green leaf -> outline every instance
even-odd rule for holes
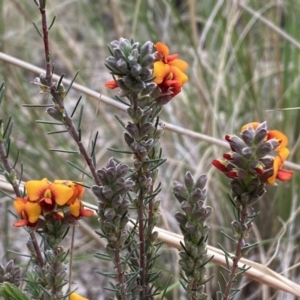
[[[56,134],[68,132],[68,130],[61,130],[59,131],[55,131],[47,132],[48,135]],[[77,151],[76,153],[78,153]]]
[[[80,96],[76,103],[76,104],[71,114],[71,118],[72,118],[77,109],[78,106],[82,98],[82,96]]]
[[[12,284],[7,282],[5,282],[0,285],[0,295],[4,297],[5,300],[30,300],[27,296],[20,291],[19,288]]]
[[[40,120],[36,120],[36,123],[46,124],[57,125],[65,125],[61,122],[54,121]]]
[[[66,92],[66,96],[67,95],[71,88],[76,78],[79,73],[79,71],[77,71],[72,80],[71,81],[71,82]]]
[[[107,150],[114,152],[125,154],[133,154],[133,152],[124,150],[120,150],[115,148],[107,148]]]
[[[62,74],[58,82],[56,89],[58,90],[59,89],[63,79],[64,78],[64,74]]]
[[[56,19],[56,14],[53,18],[51,23],[48,28],[48,31],[50,31],[50,30],[54,24]]]
[[[3,82],[0,87],[0,106],[2,101],[2,100],[4,96],[5,86],[4,87],[4,82]]]
[[[43,37],[43,36],[36,24],[35,22],[32,22],[34,27],[35,27],[35,28],[37,32],[40,36],[42,39]]]
[[[83,114],[84,105],[82,105],[80,109],[79,117],[78,121],[77,130],[80,131],[81,127],[82,118]]]

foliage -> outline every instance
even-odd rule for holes
[[[62,178],[65,186],[74,181],[85,188],[84,200],[97,205],[101,228],[97,232],[103,239],[93,233],[99,226],[95,218],[90,218],[76,229],[71,275],[66,281],[71,282],[72,272],[75,282],[79,282],[79,290],[90,299],[96,299],[99,294],[98,285],[107,286],[112,280],[111,291],[101,291],[107,298],[121,288],[110,278],[122,273],[120,266],[124,267],[127,292],[135,291],[149,283],[144,292],[153,295],[160,284],[161,298],[178,299],[187,294],[178,287],[180,269],[177,263],[176,251],[165,247],[156,239],[160,232],[153,226],[160,225],[172,231],[178,231],[176,219],[182,228],[182,219],[173,217],[180,208],[189,216],[190,210],[185,199],[183,207],[174,201],[170,188],[174,180],[185,181],[184,176],[189,169],[197,179],[204,170],[207,174],[208,204],[214,209],[208,222],[211,228],[207,243],[215,245],[219,241],[229,261],[242,224],[229,225],[233,219],[239,222],[234,190],[237,186],[234,180],[219,176],[210,163],[222,156],[226,145],[215,138],[239,132],[244,124],[251,121],[267,121],[268,128],[278,129],[288,135],[291,161],[297,162],[299,127],[290,124],[297,124],[299,111],[297,107],[299,45],[297,41],[297,17],[300,5],[297,0],[288,1],[282,4],[262,1],[249,1],[247,5],[233,1],[127,1],[102,1],[48,2],[46,14],[49,19],[51,57],[53,65],[47,65],[48,71],[63,74],[50,82],[46,71],[34,70],[38,77],[16,63],[8,63],[0,70],[5,83],[1,90],[1,124],[3,129],[2,154],[9,164],[1,163],[1,171],[19,199],[25,199],[22,181]],[[297,253],[298,195],[298,174],[294,172],[292,180],[277,187],[267,186],[264,180],[259,195],[265,187],[267,191],[253,206],[261,215],[252,214],[251,221],[256,220],[247,241],[250,245],[259,243],[246,257],[267,265],[298,283]],[[0,59],[7,61],[2,52],[44,67],[42,43],[32,25],[43,35],[40,13],[35,2],[43,6],[45,1],[33,2],[4,1],[0,3],[2,17],[0,21]],[[160,40],[169,46],[171,54],[180,52],[180,58],[189,63],[189,68],[178,69],[189,77],[188,81],[178,72],[178,81],[170,83],[161,71],[155,72],[156,78],[142,68],[151,68],[151,63],[144,65],[135,60],[136,50]],[[13,252],[24,252],[24,233],[10,226],[17,220],[8,213],[9,208],[15,214],[10,197],[15,198],[10,189],[3,185],[1,250],[7,262],[11,259],[23,264],[27,261]],[[56,247],[63,240],[66,247],[70,238],[68,227],[87,214],[81,202],[83,194],[73,203],[55,204],[55,217],[63,216],[59,234],[51,247]],[[107,55],[115,58],[116,43],[110,44],[108,54],[106,43],[113,40],[125,43],[125,56],[106,60],[106,64],[122,91],[116,102],[105,96],[108,92],[103,83],[112,80],[104,66]],[[235,297],[268,299],[273,295],[279,299],[287,297],[285,293],[262,286],[258,288],[253,282],[241,280],[248,285]],[[206,283],[206,293],[214,297],[219,289],[224,290],[222,276],[214,264],[208,264],[204,273],[215,274],[212,280]],[[144,251],[150,272],[142,276],[131,255],[139,256]],[[30,219],[24,217],[25,207],[35,204],[36,200],[19,200],[16,204],[21,223]],[[109,196],[110,189],[115,190],[120,180],[124,186],[121,199],[103,196],[103,187]],[[86,277],[81,268],[93,268],[107,277],[98,276]],[[135,105],[129,94],[135,91],[142,111],[126,110]],[[161,51],[160,65],[168,65],[167,55],[161,50],[154,48],[150,55]],[[139,227],[143,223],[147,235],[144,241],[138,241]],[[146,149],[148,162],[137,159],[141,146]],[[55,255],[58,264],[61,258],[68,259],[68,251]],[[146,184],[142,189],[137,186],[138,178],[143,175]],[[242,167],[228,155],[219,161],[230,160],[235,167]],[[44,238],[44,224],[38,223],[39,234]],[[299,170],[299,166],[287,163],[285,169]],[[119,226],[109,228],[103,226],[109,220]],[[43,210],[39,219],[54,217]],[[115,247],[120,247],[120,261],[116,259]],[[143,81],[132,81],[144,71]],[[102,95],[80,87],[78,83],[85,87],[91,87]],[[169,89],[176,90],[178,82],[180,92],[175,96]],[[61,266],[63,274],[68,267],[65,260]],[[115,203],[121,201],[123,210],[116,209]],[[36,87],[28,84],[30,82],[39,87],[42,95],[38,95]],[[132,229],[127,231],[125,224],[129,220]],[[76,287],[64,292],[65,298]],[[281,163],[287,159],[278,153]],[[145,199],[143,205],[139,199],[141,193]],[[144,284],[135,279],[144,276]],[[152,108],[149,103],[160,98]],[[111,239],[112,232],[121,239]],[[31,243],[35,239],[29,229]],[[42,252],[52,255],[46,247]],[[133,250],[142,245],[143,251]],[[30,279],[36,280],[39,271]],[[73,84],[64,78],[73,78]],[[183,247],[180,255],[189,249]],[[107,176],[117,176],[108,181]],[[9,237],[16,236],[17,242]]]

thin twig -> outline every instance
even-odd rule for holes
[[[224,293],[223,300],[228,300],[234,283],[236,282],[236,275],[238,271],[239,267],[238,265],[240,260],[242,256],[242,247],[244,243],[245,232],[241,232],[236,245],[236,250],[235,254],[231,268],[230,274]],[[247,205],[243,205],[241,209],[240,215],[241,215],[240,223],[240,227],[242,228],[246,226],[247,218],[248,214],[247,209]]]
[[[78,146],[80,152],[84,158],[92,174],[94,181],[97,185],[101,184],[91,157],[89,155],[86,149],[82,143],[80,137],[79,133],[64,107],[63,100],[57,91],[56,86],[52,81],[51,66],[52,66],[51,61],[50,52],[48,31],[45,7],[43,4],[44,2],[43,0],[39,0],[40,5],[40,9],[42,20],[43,39],[44,43],[44,48],[46,64],[46,76],[45,81],[50,90],[50,93],[56,105],[56,109],[62,114],[63,120],[65,126],[74,140]]]

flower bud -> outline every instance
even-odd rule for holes
[[[138,139],[139,137],[139,128],[138,130],[137,125],[130,122],[129,122],[127,126],[126,125],[126,129],[128,132],[133,138]]]
[[[206,190],[201,190],[200,188],[196,188],[196,190],[195,188],[191,194],[191,201],[196,203],[197,202],[200,200],[205,200],[206,198],[207,193]]]
[[[241,152],[241,153],[245,158],[250,159],[252,157],[253,153],[252,149],[249,147],[244,147]]]
[[[137,49],[133,49],[131,52],[131,56],[130,54],[128,57],[129,66],[131,67],[131,73],[134,77],[133,72],[133,68],[136,64],[137,65],[138,60],[139,56],[138,50]],[[142,69],[142,68],[139,64],[139,68]]]
[[[128,50],[131,49],[131,42],[127,39],[121,37],[120,40],[120,47],[124,52],[124,50]]]
[[[152,75],[152,70],[147,68],[143,68],[141,72],[139,77],[141,78],[139,79],[146,81],[150,79],[151,79]]]
[[[133,77],[135,77],[139,76],[142,70],[142,68],[140,64],[135,63],[131,68],[131,71],[130,72]]]
[[[62,115],[58,110],[53,107],[48,107],[50,108],[47,108],[46,112],[54,119],[58,121],[62,121],[63,119]]]
[[[111,56],[107,57],[109,58],[106,58],[105,62],[109,69],[111,69],[113,71],[117,71],[117,68],[116,61],[115,57]]]
[[[155,59],[155,55],[153,54],[149,54],[145,55],[141,60],[141,63],[142,67],[146,67],[150,66],[154,63]]]
[[[230,146],[232,150],[232,151],[236,152],[241,153],[242,149],[246,147],[246,145],[244,141],[235,135],[226,135],[225,138],[228,143],[229,141]]]
[[[138,80],[136,81],[131,85],[131,89],[135,92],[139,92],[143,90],[144,88],[145,90],[146,84],[145,82],[141,80]]]
[[[141,90],[141,91],[138,95],[138,99],[141,99],[147,96],[151,96],[150,95],[155,88],[157,87],[156,83],[152,82],[150,84],[149,82],[143,90]]]
[[[260,144],[267,138],[268,132],[266,128],[261,128],[261,127],[256,129],[254,141],[255,145],[259,145]]]
[[[183,227],[185,227],[186,221],[187,223],[187,219],[186,217],[183,213],[179,212],[175,214],[175,218],[179,224]]]
[[[256,156],[259,158],[266,156],[266,155],[272,153],[270,152],[274,150],[272,142],[268,141],[265,142],[262,142],[256,149]]]
[[[153,50],[153,43],[150,41],[148,41],[142,45],[140,50],[140,54],[142,58],[148,54],[152,54]]]
[[[196,230],[195,232],[196,227],[195,226],[192,222],[188,221],[187,222],[185,225],[186,230],[190,233],[192,234],[196,234]]]
[[[207,176],[205,174],[201,174],[198,179],[197,179],[195,184],[195,188],[198,188],[203,189],[205,186],[207,182]]]
[[[173,191],[174,195],[180,203],[187,200],[189,196],[188,192],[184,185],[181,183],[177,181],[174,181],[173,184]]]
[[[185,175],[185,185],[188,191],[191,192],[195,183],[195,181],[191,173],[188,171]]]
[[[141,126],[141,127],[139,131],[140,138],[142,138],[148,135],[149,132],[154,128],[152,123],[151,122],[147,122],[145,123]]]
[[[143,110],[139,107],[136,108],[138,109],[133,109],[133,107],[129,107],[127,110],[128,115],[130,116],[133,121],[134,122],[138,122],[141,118],[143,115]]]
[[[114,193],[111,187],[109,186],[104,186],[102,190],[102,192],[103,194],[106,199],[110,199],[113,195]]]
[[[241,136],[243,140],[248,146],[252,146],[254,139],[255,132],[251,126],[250,128],[249,128],[241,133]]]
[[[133,144],[134,140],[132,136],[125,132],[124,135],[124,139],[127,145],[131,148],[132,144]]]
[[[181,209],[187,214],[191,214],[192,212],[192,205],[187,201],[183,201],[181,204]]]
[[[124,76],[122,80],[123,82],[126,86],[126,88],[132,89],[133,84],[134,82],[134,78],[130,76],[132,75],[127,74],[129,75]]]

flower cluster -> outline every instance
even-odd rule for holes
[[[131,179],[125,179],[125,176],[128,172],[128,166],[124,164],[118,164],[111,157],[106,166],[98,170],[97,173],[101,182],[101,186],[93,185],[92,190],[99,200],[99,210],[98,212],[100,219],[99,219],[103,233],[108,239],[109,243],[106,247],[107,251],[111,253],[115,252],[114,244],[116,241],[123,246],[127,237],[126,229],[126,225],[129,220],[127,215],[130,202],[127,198],[127,193],[131,190],[134,183]]]
[[[161,90],[162,94],[169,94],[171,99],[180,92],[183,85],[188,81],[188,76],[183,72],[188,68],[188,64],[185,61],[178,59],[178,54],[169,55],[169,48],[164,44],[158,41],[154,46],[157,50],[157,59],[159,60],[154,63],[154,69],[153,73],[154,81],[159,87]]]
[[[185,274],[181,274],[183,279],[181,282],[191,299],[207,299],[207,295],[204,290],[204,284],[209,280],[206,273],[207,269],[206,265],[210,260],[207,253],[207,243],[209,226],[205,225],[206,221],[212,212],[212,208],[205,205],[205,201],[207,194],[205,187],[207,180],[207,176],[203,173],[196,181],[189,171],[185,176],[185,184],[175,181],[173,185],[173,191],[174,195],[181,205],[182,212],[176,213],[175,217],[178,222],[184,238],[184,246],[179,253],[180,258],[179,263]]]
[[[232,151],[228,152],[223,155],[224,159],[217,159],[213,161],[213,165],[229,177],[232,178],[247,178],[249,175],[260,179],[264,183],[274,185],[276,179],[283,181],[291,180],[292,172],[281,168],[289,153],[289,151],[287,147],[288,139],[282,132],[275,130],[268,130],[265,122],[262,123],[254,122],[245,125],[242,127],[241,138],[234,135],[226,135],[225,138],[230,145]],[[276,153],[275,157],[265,157],[273,152]]]
[[[20,285],[21,277],[21,271],[20,267],[16,267],[13,260],[11,260],[4,266],[0,264],[0,284],[4,282],[9,282],[15,285],[15,286],[19,286]]]
[[[27,193],[26,197],[22,198],[17,197],[14,202],[14,206],[18,214],[21,219],[14,223],[15,227],[27,226],[31,227],[35,227],[41,216],[52,215],[59,220],[75,220],[85,216],[90,216],[93,214],[93,210],[84,209],[80,199],[84,193],[84,189],[80,183],[75,183],[68,180],[56,180],[52,182],[45,178],[41,180],[33,180],[25,182],[25,189]]]
[[[126,96],[133,92],[139,93],[143,91],[144,94],[151,93],[156,86],[147,84],[152,81],[153,64],[155,60],[155,56],[153,53],[153,42],[147,42],[141,46],[138,42],[133,42],[123,38],[119,40],[116,40],[110,43],[109,47],[111,54],[106,60],[106,65],[110,70],[115,80],[106,83],[105,86],[111,89],[119,87],[122,91],[120,96]]]
[[[126,96],[132,93],[138,93],[138,99],[150,98],[151,101],[156,101],[159,105],[163,105],[167,103],[180,92],[183,85],[188,81],[188,76],[183,72],[189,67],[185,61],[178,59],[178,54],[169,55],[169,48],[164,44],[159,42],[154,45],[149,41],[142,45],[128,41],[122,38],[118,41],[113,41],[110,45],[111,56],[106,59],[106,65],[110,70],[115,80],[109,81],[104,85],[111,89],[119,87],[121,90],[120,96]],[[153,46],[157,51],[153,53]]]

